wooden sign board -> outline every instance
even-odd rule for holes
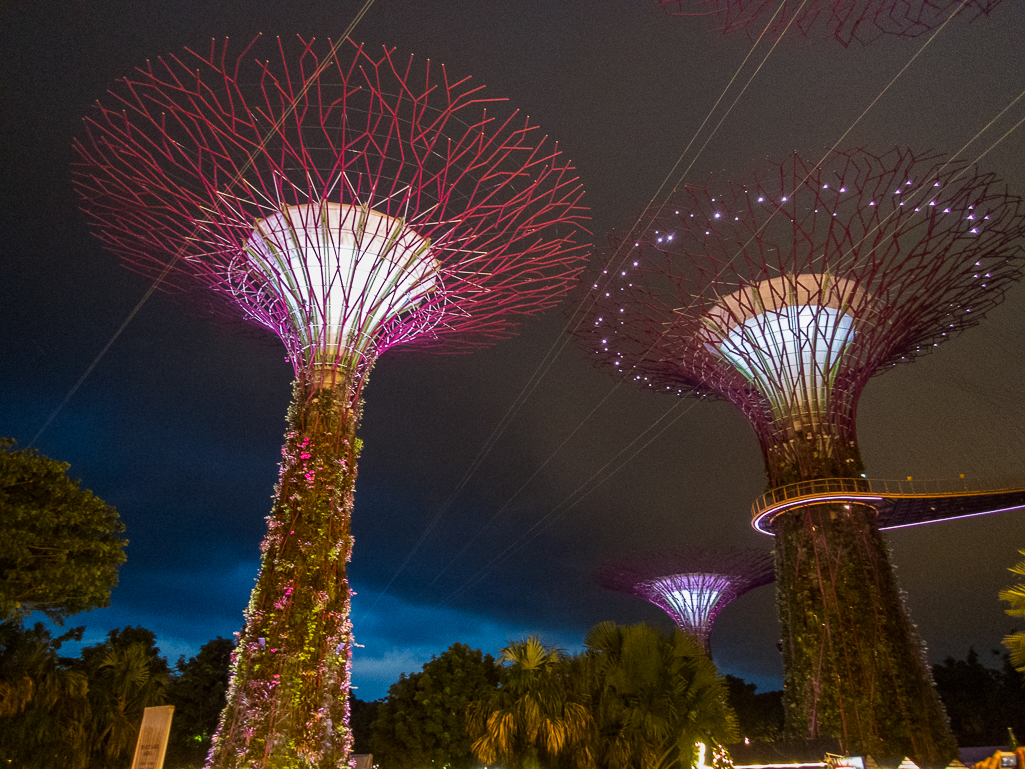
[[[146,707],[145,709],[131,769],[163,769],[164,758],[174,710],[174,706]]]

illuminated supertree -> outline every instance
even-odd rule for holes
[[[638,596],[654,604],[666,612],[682,630],[695,636],[704,646],[710,657],[710,633],[715,619],[726,605],[752,589],[771,583],[774,579],[772,554],[758,549],[681,547],[676,549],[643,554],[601,567],[596,574],[597,582],[605,588]]]
[[[643,215],[636,234],[620,245],[609,268],[588,282],[597,303],[578,333],[593,358],[617,376],[656,391],[730,400],[745,414],[760,440],[770,489],[797,482],[836,478],[856,487],[864,474],[856,439],[855,416],[860,394],[872,375],[927,352],[981,319],[1021,274],[1023,257],[1019,241],[1025,231],[1021,200],[1008,194],[998,179],[964,164],[898,149],[877,157],[861,150],[831,153],[819,167],[798,157],[718,188],[688,187]],[[787,730],[793,736],[837,736],[848,752],[901,757],[909,754],[932,764],[949,758],[955,747],[913,626],[907,617],[870,501],[807,499],[775,517],[777,585],[786,672]]]
[[[347,715],[351,652],[350,593],[346,576],[363,385],[377,357],[398,345],[455,350],[483,345],[510,333],[514,320],[552,306],[582,267],[580,185],[560,153],[514,112],[493,116],[495,102],[466,80],[450,80],[443,68],[366,50],[346,40],[340,47],[300,40],[229,54],[228,41],[152,63],[123,80],[86,120],[73,177],[94,232],[130,266],[169,289],[194,289],[201,302],[269,328],[282,339],[295,372],[294,394],[261,567],[235,653],[232,682],[209,762],[215,767],[343,766],[352,750]]]
[[[951,15],[959,15],[971,20],[991,12],[1002,0],[657,0],[670,14],[682,16],[715,16],[727,33],[742,29],[754,38],[766,30],[769,35],[778,35],[786,31],[807,36],[832,38],[846,47],[854,40],[865,44],[882,35],[916,37],[940,27]]]

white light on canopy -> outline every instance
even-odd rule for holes
[[[383,215],[369,208],[329,203],[288,206],[257,223],[245,247],[251,261],[287,305],[292,331],[298,336],[306,361],[328,366],[343,358],[363,355],[382,324],[418,306],[439,284],[439,265],[431,255],[429,240],[420,236],[401,219]]]
[[[646,583],[645,587],[662,598],[671,610],[678,625],[683,629],[696,634],[704,640],[708,632],[709,619],[724,591],[731,585],[728,577],[716,574],[693,573],[674,575]]]
[[[827,275],[802,274],[777,278],[746,287],[725,297],[709,313],[706,320],[706,337],[712,350],[732,365],[766,397],[777,417],[814,417],[825,412],[840,359],[856,332],[854,316],[869,302],[869,296],[851,281],[833,279]]]
[[[760,391],[782,410],[792,413],[823,413],[826,408],[828,394],[839,356],[854,334],[853,319],[833,308],[800,305],[758,315],[733,328],[721,342],[717,351],[748,379],[756,382]]]

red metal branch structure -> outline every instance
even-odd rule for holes
[[[345,565],[351,554],[350,518],[360,443],[356,436],[365,377],[380,353],[399,345],[446,350],[470,349],[510,334],[515,320],[554,305],[583,265],[581,188],[570,165],[534,127],[465,79],[451,80],[444,68],[345,42],[339,47],[299,39],[230,53],[227,42],[149,63],[121,82],[85,121],[85,135],[76,145],[74,179],[93,231],[130,266],[168,289],[189,291],[218,309],[269,328],[283,340],[295,370],[294,397],[262,563],[236,653],[229,696],[209,761],[214,767],[341,766],[349,760],[348,697],[351,662],[350,594]]]
[[[1010,195],[995,176],[940,156],[895,149],[878,157],[862,150],[833,153],[819,166],[798,156],[716,189],[691,186],[642,216],[637,235],[620,244],[614,263],[587,283],[596,302],[578,334],[593,359],[616,376],[657,392],[730,400],[745,414],[760,440],[770,489],[803,480],[864,477],[854,426],[859,395],[872,376],[926,352],[978,322],[1022,273],[1025,218],[1020,198]],[[792,736],[837,736],[852,754],[917,757],[932,764],[947,759],[954,746],[915,633],[903,606],[869,503],[829,504],[808,500],[776,518],[777,577],[786,669],[787,728]]]
[[[715,16],[722,25],[725,33],[742,30],[754,38],[766,30],[769,35],[777,36],[785,31],[811,37],[832,38],[846,47],[854,40],[864,44],[882,36],[916,37],[936,29],[952,15],[960,15],[972,20],[991,12],[1002,0],[657,0],[670,15],[687,16]]]
[[[759,549],[681,547],[670,550],[641,554],[601,567],[596,574],[597,582],[605,588],[638,596],[659,607],[669,615],[680,629],[696,637],[711,656],[710,637],[712,626],[720,612],[732,601],[751,590],[774,581],[773,559],[771,554]]]

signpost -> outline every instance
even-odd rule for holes
[[[145,708],[131,769],[162,769],[174,710],[174,706],[150,707]]]

